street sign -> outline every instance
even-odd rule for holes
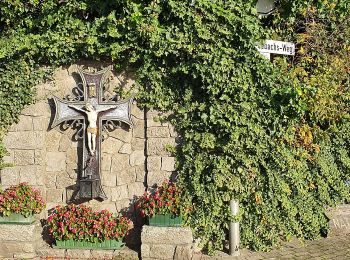
[[[295,44],[293,43],[280,41],[270,40],[266,40],[264,44],[261,46],[257,46],[258,51],[263,54],[264,53],[269,53],[285,55],[295,55]]]

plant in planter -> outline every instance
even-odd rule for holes
[[[46,205],[39,191],[31,187],[26,183],[21,183],[18,185],[12,186],[4,191],[0,191],[0,224],[30,224],[34,222],[34,214],[38,214],[44,209]]]
[[[180,215],[180,197],[181,191],[174,182],[168,181],[164,181],[161,186],[157,187],[155,191],[151,193],[146,191],[143,196],[139,199],[136,205],[137,208],[140,212],[143,217],[148,217],[149,225],[156,226],[181,226],[182,222],[182,218]]]
[[[103,210],[99,212],[93,212],[90,206],[70,204],[66,206],[56,206],[48,218],[49,232],[55,240],[57,248],[83,248],[118,249],[124,245],[122,241],[132,227],[132,221],[124,217],[119,217],[115,216],[107,210]]]

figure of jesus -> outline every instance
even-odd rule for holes
[[[84,108],[85,109],[82,109],[73,105],[67,105],[70,107],[78,111],[86,114],[88,123],[86,131],[88,140],[88,148],[91,156],[94,156],[96,149],[96,138],[98,131],[97,123],[98,113],[116,108],[117,106],[113,107],[97,109],[89,102],[87,102]]]

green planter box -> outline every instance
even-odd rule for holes
[[[30,215],[27,217],[24,216],[24,215],[17,213],[13,213],[9,216],[3,216],[1,213],[0,218],[0,224],[14,224],[27,225],[32,224],[35,220],[34,215]]]
[[[182,226],[182,218],[181,216],[169,215],[171,214],[159,215],[157,214],[150,218],[149,219],[149,224],[150,226],[169,227],[178,227]]]
[[[93,242],[82,241],[68,240],[62,241],[56,240],[56,246],[57,248],[68,249],[104,249],[106,250],[111,249],[109,250],[121,249],[124,245],[121,238],[120,240],[108,240],[101,242],[91,243]]]

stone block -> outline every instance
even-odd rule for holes
[[[183,246],[177,246],[175,250],[174,260],[191,260],[193,256],[193,250],[191,245],[187,245]]]
[[[63,134],[54,129],[45,134],[45,142],[46,151],[52,152],[53,151],[58,151],[60,143],[60,140]]]
[[[150,255],[150,246],[147,244],[142,244],[141,247],[141,255],[142,259],[145,257],[149,257]]]
[[[131,108],[131,112],[132,116],[136,117],[135,118],[143,120],[144,118],[144,109],[142,109],[135,105],[132,105]]]
[[[57,149],[61,152],[66,152],[71,146],[72,140],[67,135],[63,134],[62,133],[59,143],[59,149]]]
[[[124,143],[122,147],[120,148],[119,153],[124,154],[129,154],[129,156],[132,152],[132,148],[130,143]]]
[[[162,126],[162,124],[159,119],[160,113],[152,111],[148,111],[147,114],[146,119],[147,117],[147,127],[158,127]]]
[[[108,138],[102,142],[102,151],[103,153],[114,154],[118,152],[122,146],[123,146],[124,142],[118,139],[114,138]]]
[[[147,136],[148,138],[155,137],[161,137],[165,138],[170,137],[169,127],[148,127],[147,130]]]
[[[345,204],[347,205],[339,205],[335,208],[331,209],[328,210],[326,215],[329,219],[330,231],[328,235],[330,237],[342,235],[342,236],[350,234],[350,205]]]
[[[169,180],[171,176],[171,172],[161,171],[156,171],[152,172],[148,172],[147,177],[147,184],[148,186],[152,186],[159,185],[166,180]]]
[[[44,247],[39,248],[36,250],[38,258],[39,257],[41,257],[41,259],[57,259],[62,258],[62,260],[65,256],[66,249],[60,249],[50,248],[46,246]]]
[[[178,133],[175,131],[175,127],[172,125],[167,126],[169,127],[170,137],[178,137]]]
[[[130,199],[133,199],[142,196],[146,189],[143,183],[141,182],[136,182],[134,183],[128,184],[128,194]]]
[[[76,249],[67,249],[65,254],[66,258],[73,259],[87,259],[91,258],[91,254],[90,250]]]
[[[45,163],[46,156],[46,152],[43,150],[35,150],[34,153],[34,163],[37,165],[44,165]]]
[[[16,123],[12,124],[9,130],[10,131],[14,131],[18,132],[25,131],[32,131],[33,129],[33,124],[32,117],[30,116],[21,115],[17,124]]]
[[[35,243],[16,241],[4,241],[2,240],[0,244],[0,258],[11,258],[13,257],[17,259],[21,259],[13,255],[17,254],[15,255],[26,253],[34,253],[35,251]]]
[[[126,169],[128,170],[123,170],[117,173],[117,184],[118,186],[135,182],[136,178],[136,174],[134,169]]]
[[[49,172],[51,173],[44,174],[42,175],[42,179],[43,185],[47,188],[55,188],[56,186],[56,177],[57,173],[55,172]]]
[[[7,155],[3,157],[3,162],[6,164],[14,164],[14,151],[10,151],[12,150],[8,151],[7,150],[8,154]]]
[[[44,147],[44,134],[43,132],[33,131],[35,132],[29,131],[25,131],[27,132],[10,132],[5,136],[4,141],[5,147],[9,149],[21,149],[25,150],[40,149]]]
[[[143,138],[133,138],[131,144],[131,145],[133,151],[138,150],[144,150],[145,148],[145,139]]]
[[[162,171],[166,171],[171,172],[175,170],[175,158],[173,157],[162,157],[162,162],[161,169]]]
[[[119,174],[119,172],[124,170],[130,167],[129,164],[129,155],[123,154],[115,154],[112,156],[112,160],[111,171],[112,173]]]
[[[61,188],[65,188],[75,184],[76,182],[76,180],[71,178],[67,172],[63,171],[64,172],[57,172],[56,177],[56,188],[60,189]]]
[[[2,169],[0,172],[1,184],[7,186],[15,185],[19,184],[20,172],[20,168],[18,167],[9,167]]]
[[[145,125],[144,120],[139,120],[135,119],[134,121],[134,125],[132,129],[132,136],[135,138],[144,138],[145,136]]]
[[[72,147],[68,149],[66,153],[66,163],[68,164],[72,163],[76,164],[78,161],[78,154],[82,154],[82,152],[83,152],[81,148],[74,148]]]
[[[47,193],[46,200],[48,202],[54,202],[59,203],[63,201],[63,190],[61,189],[47,189]]]
[[[128,213],[129,212],[131,211],[129,210],[131,201],[128,199],[124,199],[122,200],[116,201],[115,205],[116,204],[117,211],[120,212],[123,210],[125,211],[125,209]]]
[[[46,171],[51,172],[55,172],[64,171],[66,168],[66,153],[62,152],[47,152],[46,157]]]
[[[113,255],[114,259],[115,260],[139,260],[138,254],[139,253],[127,247],[125,247],[120,250],[115,250]]]
[[[40,177],[40,173],[44,172],[41,166],[33,165],[28,165],[26,166],[21,166],[20,169],[20,182],[26,182],[31,185],[38,185],[42,183],[38,182],[38,177]],[[40,178],[40,182],[42,179]]]
[[[91,250],[91,258],[94,259],[113,259],[114,251],[112,250]]]
[[[176,144],[175,139],[173,138],[149,138],[147,141],[147,151],[148,155],[170,155],[170,154],[166,149],[167,146],[173,146],[173,148]]]
[[[133,166],[143,165],[145,162],[145,158],[144,151],[142,150],[138,151],[133,151],[130,155],[130,165]]]
[[[36,131],[44,131],[48,130],[49,122],[50,120],[46,117],[34,117],[32,118],[33,122],[33,129]]]
[[[20,113],[23,115],[33,116],[35,117],[44,116],[48,116],[51,114],[50,109],[50,108],[47,103],[43,101],[40,101],[28,106]]]
[[[144,165],[140,165],[140,166],[133,167],[135,168],[136,177],[136,181],[139,182],[143,182],[147,181],[145,179],[146,172],[145,167]]]
[[[132,130],[128,127],[130,126],[123,126],[123,127],[116,129],[113,131],[109,133],[110,138],[118,139],[119,140],[123,142],[130,143],[132,138]],[[121,148],[119,147],[117,150],[118,150]],[[114,142],[112,139],[111,142]],[[108,140],[109,140],[108,138],[105,142]]]
[[[173,259],[175,251],[175,246],[168,244],[154,244],[156,245],[151,245],[150,253],[150,257],[152,257],[156,259]]]
[[[111,154],[103,153],[102,156],[101,164],[102,163],[101,167],[102,171],[104,171],[109,172],[111,169]]]
[[[41,239],[41,235],[42,229],[40,223],[36,221],[32,224],[28,225],[19,225],[11,224],[13,225],[0,224],[0,241],[15,242],[28,242],[28,244],[30,244]],[[25,252],[31,252],[29,251],[22,251]]]
[[[117,201],[128,198],[128,185],[121,185],[123,186],[112,187],[111,190],[112,198],[111,196],[112,201]]]
[[[148,171],[159,171],[161,168],[161,157],[157,156],[151,156],[147,157],[147,167]]]
[[[30,165],[34,164],[34,150],[15,150],[14,153],[14,161],[16,165]]]
[[[152,245],[157,244],[164,245],[162,244],[167,244],[175,246],[179,245],[183,245],[192,244],[193,240],[193,237],[191,229],[186,227],[157,227],[144,225],[142,228],[141,238],[142,244],[148,244]]]
[[[116,183],[117,179],[116,174],[112,173],[108,171],[102,171],[101,177],[102,179],[102,183],[104,186],[111,187],[115,187],[117,182]]]

